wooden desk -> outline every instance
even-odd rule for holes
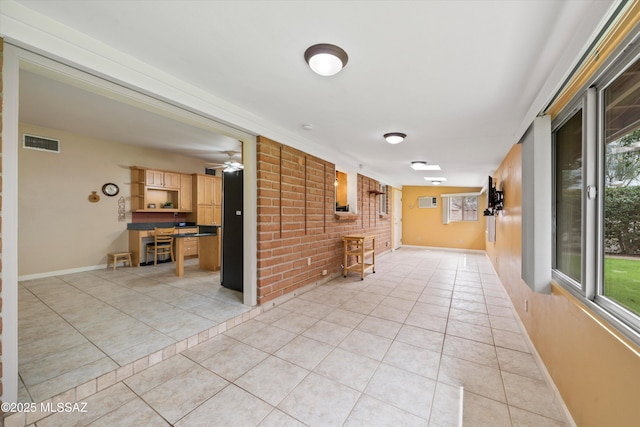
[[[375,235],[350,235],[346,236],[343,236],[344,248],[344,267],[343,274],[346,278],[349,271],[355,271],[359,272],[361,276],[361,280],[363,280],[366,271],[371,270],[375,274]],[[355,262],[350,264],[349,265],[350,258],[355,258]],[[371,257],[370,262],[365,261],[367,257]]]
[[[143,255],[146,254],[146,246],[144,242],[145,240],[152,241],[154,234],[154,229],[149,230],[129,230],[129,252],[131,253],[132,265],[135,267],[139,267],[143,260]],[[185,256],[198,255],[196,238],[194,238],[193,244],[188,244],[184,246],[184,252]],[[182,234],[192,233],[194,234],[199,231],[198,227],[193,227],[179,228],[175,231]]]
[[[184,247],[185,238],[198,238],[199,268],[214,271],[218,271],[220,267],[218,251],[218,235],[209,233],[190,233],[186,234],[174,234],[176,267],[176,276],[184,276],[184,258],[185,254]]]

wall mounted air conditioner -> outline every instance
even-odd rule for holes
[[[437,197],[421,197],[418,199],[419,203],[419,208],[436,208],[437,206]]]

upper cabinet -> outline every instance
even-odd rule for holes
[[[192,186],[191,175],[182,174],[175,172],[158,170],[132,166],[131,169],[131,208],[132,212],[155,212],[159,211],[170,212],[191,212],[192,208]]]
[[[146,186],[151,187],[155,187],[171,189],[176,189],[176,190],[180,188],[180,173],[155,170],[150,169],[146,169],[145,176],[145,182]]]
[[[199,225],[221,224],[221,201],[222,197],[221,186],[221,177],[209,175],[194,174],[192,184],[193,184],[192,195],[193,213],[186,218],[194,222]]]
[[[192,212],[192,175],[182,174],[179,176],[180,180],[179,211],[182,212]]]

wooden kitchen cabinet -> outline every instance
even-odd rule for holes
[[[181,173],[180,178],[179,208],[178,208],[180,212],[192,212],[192,175],[182,174]]]
[[[133,166],[131,168],[131,208],[132,212],[156,212],[160,211],[167,212],[190,211],[192,206],[189,202],[191,187],[187,187],[188,196],[181,195],[181,174],[176,172],[164,171]],[[169,208],[164,207],[166,203],[171,203],[173,207]]]
[[[198,225],[221,225],[222,221],[222,178],[218,176],[194,174],[192,179],[192,202],[193,206],[192,213],[187,215],[187,220]],[[220,265],[221,243],[221,239],[217,238],[216,261],[218,266]]]
[[[181,239],[183,239],[184,251],[184,256],[189,257],[198,256],[198,237],[185,237]],[[198,227],[194,228],[184,228],[176,229],[176,233],[184,234],[191,233],[198,233]]]
[[[180,189],[180,174],[172,172],[147,169],[145,175],[145,182],[146,186],[166,188],[169,189]]]
[[[145,185],[150,186],[162,187],[164,182],[164,174],[162,171],[152,170],[146,170],[145,175]]]
[[[170,188],[179,189],[180,187],[181,177],[180,179],[181,174],[178,173],[166,172],[164,174],[164,188]]]
[[[186,220],[194,222],[199,225],[204,225],[221,224],[221,206],[222,202],[221,185],[221,177],[208,175],[194,174],[192,182],[193,187],[192,194],[193,213]]]

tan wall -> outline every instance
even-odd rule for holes
[[[357,216],[352,220],[337,220],[335,214],[335,168],[333,164],[260,136],[257,144],[258,248],[257,260],[258,300],[261,304],[302,287],[323,279],[322,271],[327,269],[327,277],[340,273],[340,266],[343,262],[343,247],[342,236],[349,234],[376,234],[376,255],[391,249],[391,216],[379,217],[379,196],[369,194],[369,190],[379,190],[379,182],[361,175],[357,175]],[[311,257],[311,266],[307,265],[307,259]]]
[[[407,245],[479,250],[485,250],[485,219],[482,215],[482,211],[486,208],[486,198],[484,194],[479,198],[478,205],[479,212],[478,221],[451,222],[446,225],[442,223],[442,203],[441,194],[480,192],[481,188],[452,187],[405,186],[402,189],[402,244]],[[438,208],[418,208],[418,197],[433,197],[438,196]]]
[[[106,253],[127,250],[128,244],[127,223],[118,221],[118,200],[121,195],[125,197],[127,222],[131,221],[130,204],[130,166],[136,165],[188,173],[203,172],[204,162],[196,159],[109,141],[94,140],[78,135],[22,123],[19,128],[20,134],[25,133],[58,139],[62,142],[60,154],[20,148],[18,157],[19,215],[18,240],[18,274],[22,276],[106,264]],[[102,185],[108,182],[116,183],[120,188],[120,193],[114,197],[109,197],[101,193]],[[91,204],[88,199],[92,191],[97,191],[101,201]]]
[[[534,294],[520,278],[521,264],[521,145],[514,145],[494,175],[498,185],[503,187],[505,194],[505,211],[496,219],[496,243],[487,243],[487,252],[512,300],[517,311],[529,335],[561,394],[577,425],[600,427],[605,426],[628,427],[640,425],[640,406],[637,401],[640,394],[640,349],[619,337],[606,327],[574,298],[561,288],[554,285],[552,295]],[[524,311],[524,300],[529,302],[529,312]]]

